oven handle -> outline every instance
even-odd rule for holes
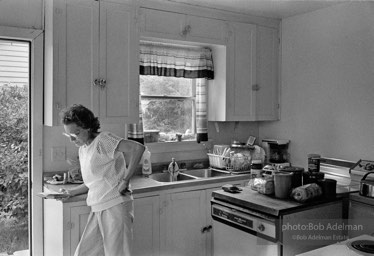
[[[252,215],[259,218],[264,219],[271,222],[276,223],[277,223],[280,217],[270,216],[270,215],[244,208],[228,203],[212,198],[211,201],[211,205],[215,204],[227,207],[233,210],[239,211],[247,214]]]

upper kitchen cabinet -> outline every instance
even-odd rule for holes
[[[221,20],[183,14],[182,13],[168,12],[151,9],[141,8],[140,13],[141,18],[140,27],[141,35],[145,37],[165,39],[200,43],[223,44],[225,42],[227,35],[226,22]]]
[[[256,73],[256,79],[257,81],[255,87],[256,105],[255,118],[257,121],[278,120],[280,107],[279,100],[279,40],[278,29],[267,27],[257,26],[256,50],[257,54]]]
[[[139,94],[138,77],[139,73],[138,54],[139,40],[137,26],[137,9],[129,4],[119,4],[102,1],[82,0],[55,0],[45,2],[46,13],[45,50],[45,125],[60,125],[59,114],[62,108],[75,104],[82,104],[92,109],[102,122],[107,123],[136,123],[138,119]]]
[[[216,47],[215,52],[215,78],[209,85],[209,102],[208,121],[252,121],[277,120],[279,111],[278,96],[278,30],[273,28],[269,28],[246,23],[230,22],[229,27],[229,35],[227,45],[225,50]]]
[[[255,85],[256,67],[256,26],[251,24],[231,22],[229,26],[229,35],[226,50],[218,49],[214,49],[215,79],[210,83],[208,96],[209,101],[208,121],[251,121],[255,119],[254,104],[255,99],[253,86]]]

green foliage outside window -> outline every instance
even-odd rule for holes
[[[0,86],[0,162],[0,230],[2,230],[0,237],[0,252],[6,251],[11,252],[15,250],[24,249],[28,249],[28,150],[28,87]]]
[[[160,141],[165,141],[176,140],[176,134],[183,134],[183,140],[195,139],[194,130],[194,96],[193,83],[192,79],[157,76],[140,76],[140,90],[142,98],[143,127],[144,131],[151,130],[156,130],[160,131]]]

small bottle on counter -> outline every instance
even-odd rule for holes
[[[142,174],[146,177],[147,177],[152,174],[151,154],[151,153],[148,148],[149,147],[146,147],[142,157]]]
[[[261,160],[257,160],[255,159],[251,161],[251,177],[254,178],[258,178],[262,177],[262,175],[264,171],[262,169],[263,167],[262,162]]]
[[[63,176],[63,184],[67,184],[68,182],[68,173],[64,173]]]

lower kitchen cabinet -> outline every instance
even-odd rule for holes
[[[49,199],[44,201],[44,256],[68,256],[73,255],[83,233],[91,208],[87,206],[85,200],[69,203],[65,203],[55,200]],[[155,256],[160,255],[159,251],[160,243],[159,229],[160,221],[160,215],[159,196],[149,196],[151,197],[135,198],[134,203],[134,255],[141,256]]]
[[[190,255],[199,256],[211,256],[213,244],[212,237],[212,222],[210,206],[212,191],[220,189],[225,183],[215,183],[215,184],[185,187],[171,190],[163,190],[150,194],[134,194],[134,232],[133,255],[138,256]],[[63,202],[51,199],[44,200],[44,256],[68,256],[73,255],[86,225],[90,210],[84,199],[77,202]],[[231,184],[240,185],[245,185],[245,181],[239,181]]]
[[[165,209],[165,217],[166,215],[165,224],[166,229],[165,232],[165,246],[162,250],[162,255],[199,255],[203,256],[207,255],[206,248],[206,242],[207,238],[204,229],[207,225],[207,218],[205,208],[207,203],[205,190],[198,190],[194,191],[182,192],[169,194],[167,197],[167,206]]]
[[[65,203],[55,200],[49,199],[44,201],[44,256],[65,256],[74,255],[74,253],[84,229],[90,212],[90,207],[87,206],[85,200],[79,201],[80,202]]]
[[[362,202],[354,201],[350,200],[349,205],[349,216],[348,223],[352,228],[348,230],[348,236],[351,238],[365,234],[368,234],[373,235],[374,233],[374,216],[373,205],[370,205]]]
[[[87,223],[88,218],[91,211],[91,208],[87,206],[78,206],[76,207],[72,207],[70,210],[71,216],[69,225],[71,225],[70,234],[71,234],[70,241],[70,255],[74,255],[74,253],[82,236],[84,230]]]
[[[138,256],[156,256],[160,255],[160,203],[159,196],[148,196],[150,197],[135,198],[134,203],[134,234],[133,255]]]
[[[345,222],[343,218],[343,200],[340,200],[332,202],[318,205],[293,213],[289,213],[283,216],[281,229],[282,253],[283,256],[291,256],[296,255],[345,240],[345,232],[343,226]]]
[[[212,228],[211,207],[210,203],[212,192],[221,188],[222,184],[219,187],[216,183],[214,187],[189,191],[184,191],[172,193],[166,195],[161,221],[161,226],[165,228],[161,234],[161,255],[183,255],[206,256],[213,255],[213,243]],[[240,182],[235,185],[244,185],[244,183]]]

